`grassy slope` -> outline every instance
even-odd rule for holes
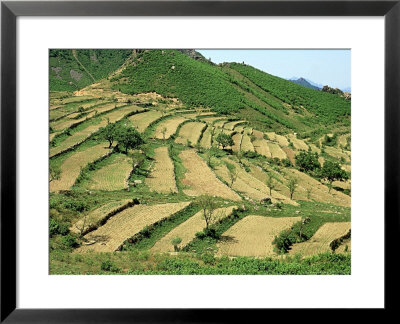
[[[50,91],[75,91],[93,83],[92,75],[96,81],[106,77],[112,72],[122,65],[132,52],[131,50],[76,50],[78,59],[84,66],[90,74],[87,73],[77,61],[72,54],[72,50],[61,49],[59,50],[50,50],[49,70],[50,82]],[[78,73],[78,77],[73,78],[71,75],[72,70]]]
[[[320,123],[326,123],[330,124],[338,122],[349,122],[350,110],[350,102],[338,96],[315,90],[304,87],[278,77],[269,74],[250,66],[236,63],[231,63],[229,66],[246,77],[263,90],[282,101],[292,106],[293,109],[299,110],[303,107],[316,116],[302,117],[306,121],[310,121]]]

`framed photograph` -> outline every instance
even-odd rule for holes
[[[1,318],[5,323],[54,322],[76,323],[97,322],[236,322],[240,315],[251,316],[273,309],[394,309],[392,294],[398,280],[394,273],[395,238],[399,235],[398,217],[399,113],[400,2],[396,1],[150,1],[39,2],[4,1],[1,7]]]

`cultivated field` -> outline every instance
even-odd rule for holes
[[[276,254],[273,249],[272,241],[282,230],[290,228],[294,224],[302,219],[299,217],[284,217],[280,218],[249,215],[235,224],[225,232],[223,233],[221,242],[217,244],[219,255],[239,256],[260,257],[272,256]]]
[[[112,217],[102,226],[96,230],[86,235],[85,238],[89,241],[90,245],[85,245],[79,248],[76,252],[81,253],[88,251],[101,252],[112,252],[118,250],[126,240],[133,236],[143,229],[143,228],[170,216],[188,206],[191,202],[182,202],[180,203],[171,203],[154,205],[150,206],[144,205],[136,205],[126,209]]]
[[[281,147],[285,147],[289,145],[289,143],[287,139],[283,136],[275,133],[276,132],[267,132],[266,134],[270,140],[277,142]]]
[[[154,134],[154,138],[163,139],[169,139],[171,135],[175,134],[179,125],[187,119],[182,116],[178,116],[166,120],[161,122],[158,124]],[[165,133],[162,132],[165,130]]]
[[[154,150],[154,165],[151,172],[147,178],[146,178],[145,182],[149,187],[151,191],[162,193],[172,193],[178,191],[176,185],[174,169],[174,165],[169,156],[167,147],[159,147]]]
[[[287,157],[286,153],[282,150],[278,144],[270,142],[268,142],[269,150],[272,157],[272,158],[276,158],[283,159],[287,158]]]
[[[251,141],[251,140],[250,136],[245,133],[243,136],[241,143],[241,149],[243,152],[250,151],[254,152],[254,147]]]
[[[234,142],[234,145],[232,146],[232,150],[236,152],[240,150],[241,150],[241,144],[243,135],[239,133],[238,133],[234,135],[233,134],[232,138]]]
[[[144,132],[149,125],[158,119],[162,117],[162,113],[158,111],[150,111],[134,115],[130,117],[129,118],[133,126],[137,127],[138,132]]]
[[[294,135],[292,134],[288,134],[287,136],[293,144],[296,150],[301,150],[308,151],[308,146],[303,140],[299,139]]]
[[[175,141],[177,143],[186,145],[189,141],[193,147],[196,145],[200,137],[202,131],[206,125],[206,124],[199,122],[188,122],[181,127],[179,131],[179,134]]]
[[[69,190],[73,186],[81,171],[81,168],[85,167],[87,164],[92,162],[96,160],[109,152],[108,146],[105,142],[73,154],[64,161],[61,166],[61,174],[59,180],[55,180],[50,183],[50,191],[53,192],[61,190]]]
[[[236,125],[244,123],[246,121],[240,120],[238,121],[229,122],[224,125],[224,129],[232,130],[234,129]]]
[[[212,137],[213,126],[207,126],[207,128],[204,132],[202,137],[200,141],[200,144],[202,148],[208,149],[211,147],[212,141],[211,143]]]
[[[99,207],[85,215],[71,226],[70,231],[77,234],[84,233],[90,229],[94,229],[100,226],[102,222],[105,222],[108,216],[124,206],[127,206],[132,201],[129,199],[125,199],[123,200],[113,201]]]
[[[181,224],[176,227],[161,239],[155,243],[151,250],[159,252],[173,252],[175,247],[171,244],[171,240],[177,237],[181,238],[182,242],[177,246],[181,249],[184,247],[194,239],[197,232],[201,232],[205,226],[205,221],[203,215],[203,211],[200,211]],[[236,206],[231,206],[226,208],[219,208],[214,211],[213,216],[215,222],[224,218],[230,215],[235,207]]]
[[[350,231],[351,226],[351,222],[334,222],[332,223],[327,223],[323,224],[311,238],[311,239],[305,242],[294,244],[291,249],[289,253],[293,255],[299,253],[303,256],[309,256],[321,253],[330,251],[331,249],[329,245],[333,240],[340,238],[345,235]]]
[[[95,190],[111,191],[122,190],[128,188],[128,178],[133,168],[132,159],[123,154],[119,154],[113,157],[113,162],[95,171],[91,176],[86,186],[88,189]]]
[[[100,117],[99,118],[96,123],[94,122],[81,130],[78,131],[69,136],[58,145],[50,148],[50,158],[57,154],[85,140],[102,127],[106,126],[108,122],[113,123],[120,120],[126,115],[130,113],[143,110],[141,108],[134,106],[127,106],[113,111]]]
[[[297,205],[296,201],[291,201],[289,198],[274,190],[272,190],[272,195],[269,194],[269,189],[265,183],[252,176],[251,173],[247,172],[237,163],[233,161],[228,159],[224,159],[224,161],[234,166],[237,177],[233,183],[232,188],[236,191],[242,194],[245,198],[249,198],[258,202],[267,197],[271,198],[273,202],[280,201],[291,204]],[[226,165],[221,164],[221,165],[216,167],[215,171],[218,176],[226,182],[230,184],[231,180],[228,169]]]
[[[227,186],[217,179],[215,175],[202,158],[198,156],[194,150],[184,150],[179,155],[182,161],[183,165],[187,171],[183,180],[183,184],[189,188],[183,190],[186,195],[193,196],[198,196],[204,194],[221,197],[227,199],[238,201],[242,199]]]
[[[255,150],[257,153],[269,158],[272,157],[270,149],[270,147],[265,139],[256,139],[253,143]]]

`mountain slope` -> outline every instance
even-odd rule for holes
[[[342,98],[323,92],[312,90],[275,76],[269,74],[250,66],[231,62],[230,67],[247,77],[261,88],[275,97],[292,106],[293,109],[305,108],[314,115],[311,120],[307,118],[314,123],[323,123],[330,124],[338,122],[349,122],[349,118],[351,111],[350,102]]]
[[[318,87],[313,85],[307,80],[301,77],[302,78],[290,79],[289,81],[311,89],[318,90],[322,90]]]
[[[198,106],[203,107],[210,107],[219,112],[224,113],[232,112],[236,111],[243,106],[243,97],[230,84],[228,76],[212,65],[195,60],[177,50],[150,50],[137,55],[136,64],[129,66],[118,76],[111,79],[114,84],[113,88],[127,94],[132,94],[144,92],[156,92],[167,97],[177,97],[186,104],[192,107]]]
[[[111,49],[89,50],[82,49],[78,50],[62,49],[51,49],[49,54],[50,58],[49,67],[50,87],[50,91],[73,91],[78,90],[92,83],[108,76],[108,74],[115,70],[122,65],[131,54],[133,50],[121,50]]]

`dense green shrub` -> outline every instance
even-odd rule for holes
[[[50,237],[51,237],[58,234],[61,235],[66,235],[69,233],[69,229],[68,225],[69,224],[63,223],[54,218],[50,218],[49,227],[49,231]]]

